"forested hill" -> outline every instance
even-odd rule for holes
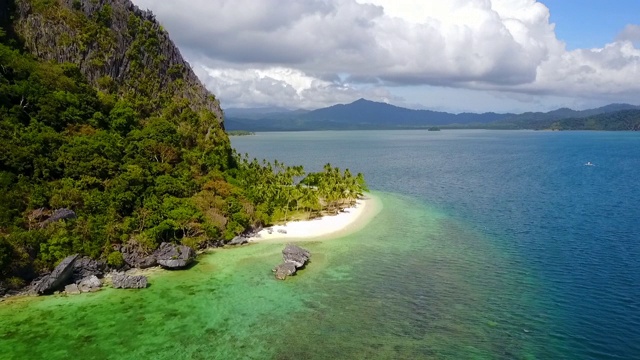
[[[5,12],[3,19],[14,17],[10,30],[15,32],[27,51],[44,60],[52,60],[60,63],[69,62],[77,65],[90,84],[105,92],[118,94],[131,102],[139,112],[149,115],[159,110],[175,97],[187,99],[194,111],[208,110],[214,113],[218,119],[223,120],[219,104],[201,83],[170,38],[168,34],[156,20],[151,12],[141,10],[129,0],[0,0],[1,10]]]
[[[226,125],[229,130],[264,131],[329,130],[403,129],[427,129],[434,126],[445,128],[518,129],[550,129],[552,124],[563,119],[581,119],[628,110],[639,110],[640,107],[627,104],[613,104],[598,108],[579,111],[565,108],[547,112],[528,112],[520,114],[476,113],[465,113],[455,114],[425,110],[415,110],[361,99],[349,104],[340,104],[311,111],[284,111],[280,109],[275,111],[268,108],[260,109],[229,109]],[[626,130],[627,128],[603,125],[610,130]]]
[[[181,243],[195,248],[224,243],[250,228],[298,216],[337,210],[357,197],[365,187],[363,178],[327,165],[323,172],[306,178],[303,168],[239,157],[231,148],[217,101],[200,83],[152,14],[139,10],[127,0],[0,0],[0,144],[0,296],[7,291],[19,289],[69,255],[77,254],[104,261],[113,269],[137,265],[132,261],[149,254],[163,242]],[[296,181],[303,178],[306,186]]]
[[[582,118],[571,118],[559,120],[554,122],[544,128],[555,130],[592,130],[615,131],[640,131],[640,110],[624,110],[614,112],[601,114]]]

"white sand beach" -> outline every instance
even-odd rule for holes
[[[276,240],[316,240],[324,238],[343,236],[357,231],[361,229],[378,214],[382,207],[381,202],[376,198],[368,194],[367,196],[357,201],[354,207],[347,208],[336,215],[322,216],[324,217],[303,221],[292,221],[282,225],[276,225],[262,230],[255,236],[249,239],[249,242]]]

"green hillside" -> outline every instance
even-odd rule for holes
[[[314,186],[305,186],[294,181],[305,176],[304,169],[242,158],[231,149],[217,101],[200,83],[189,68],[149,75],[143,67],[136,68],[135,61],[149,62],[158,69],[172,69],[171,62],[186,64],[164,32],[148,12],[141,12],[128,1],[33,1],[16,1],[12,16],[0,16],[4,20],[0,36],[0,140],[3,144],[0,158],[0,296],[5,290],[21,288],[39,274],[50,270],[60,259],[75,253],[106,260],[114,269],[123,265],[123,255],[114,250],[118,244],[132,244],[150,253],[162,242],[178,242],[196,248],[227,241],[248,229],[288,219],[295,213],[317,213],[334,210],[354,199],[365,189],[363,178],[329,166],[321,173],[310,176]],[[118,77],[107,75],[115,68],[106,65],[101,72],[83,62],[59,62],[59,54],[75,60],[83,50],[74,44],[85,41],[86,49],[99,53],[105,49],[125,51],[102,39],[122,36],[114,27],[124,16],[128,24],[136,23],[147,30],[127,33],[131,46],[125,53],[109,53],[116,58],[131,60]],[[41,45],[35,53],[29,44],[29,34],[36,31],[55,33],[56,29],[64,29],[73,35],[66,50],[52,47],[48,53]],[[71,210],[76,215],[60,222],[48,217],[59,209]],[[45,22],[58,24],[42,31],[31,25]]]

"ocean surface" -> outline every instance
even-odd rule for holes
[[[241,154],[304,165],[307,171],[319,171],[325,163],[364,173],[372,192],[383,208],[365,229],[345,237],[302,244],[312,252],[312,262],[296,276],[283,282],[275,280],[270,269],[280,261],[282,244],[266,243],[215,251],[199,258],[199,263],[188,271],[152,273],[149,288],[141,291],[106,290],[93,294],[12,300],[0,304],[0,359],[553,359],[640,359],[640,133],[598,132],[462,131],[379,131],[268,133],[232,138],[232,144]]]

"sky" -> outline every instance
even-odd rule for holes
[[[314,109],[364,98],[410,108],[455,112],[507,112],[548,111],[562,107],[585,109],[616,103],[640,104],[640,0],[252,0],[133,0],[140,8],[151,10],[170,35],[205,86],[221,100],[223,108],[285,107],[291,109]]]

